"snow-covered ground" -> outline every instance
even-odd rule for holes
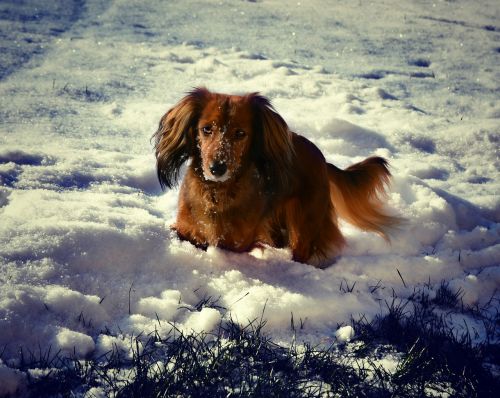
[[[498,152],[500,139],[500,5],[496,0],[418,1],[405,0],[357,1],[170,1],[76,0],[62,8],[47,3],[6,1],[0,3],[0,304],[0,351],[4,363],[15,366],[21,347],[27,351],[45,347],[83,357],[102,354],[115,346],[126,347],[130,336],[155,330],[166,336],[174,323],[183,330],[210,331],[229,316],[243,325],[264,314],[267,332],[277,341],[287,342],[295,333],[298,340],[328,344],[346,333],[336,330],[362,314],[369,318],[384,311],[392,296],[408,297],[416,286],[428,289],[431,297],[443,280],[463,292],[464,305],[498,303],[500,280],[500,189]],[[270,249],[259,255],[229,253],[212,247],[205,252],[175,238],[168,229],[176,214],[178,190],[160,192],[150,138],[164,112],[192,88],[202,84],[215,91],[238,93],[258,90],[268,97],[294,130],[315,141],[330,162],[342,168],[373,153],[389,158],[394,176],[389,206],[408,220],[388,246],[382,238],[342,225],[349,244],[342,258],[324,271],[291,261],[290,251]],[[10,383],[23,378],[0,363],[0,378],[8,373]],[[482,338],[482,325],[467,317],[466,324]],[[204,299],[216,304],[199,312],[191,310]],[[304,324],[300,331],[290,329],[292,313],[296,325]]]

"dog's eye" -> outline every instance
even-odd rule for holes
[[[201,128],[202,132],[206,135],[211,135],[212,133],[212,126],[208,126],[210,125],[206,126],[205,126]]]
[[[246,136],[246,132],[243,130],[237,130],[235,133],[235,137],[239,139],[244,138]]]

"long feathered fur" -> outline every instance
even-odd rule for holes
[[[292,141],[292,136],[287,124],[281,116],[276,112],[268,99],[258,93],[251,93],[248,98],[256,115],[254,129],[259,132],[253,145],[254,158],[259,171],[268,178],[267,184],[269,191],[283,191],[290,183],[290,178],[293,168],[293,163],[295,160],[295,153]]]
[[[350,166],[343,171],[332,164],[328,164],[328,172],[330,183],[330,192],[332,201],[339,216],[362,230],[376,232],[388,240],[391,229],[401,223],[401,218],[386,214],[384,210],[384,200],[386,196],[385,188],[389,185],[391,176],[387,161],[380,157],[369,157],[363,161]]]
[[[287,124],[272,106],[268,99],[257,93],[237,96],[213,93],[204,88],[197,88],[190,92],[162,117],[158,129],[154,135],[158,177],[162,187],[172,187],[177,183],[181,166],[191,159],[181,186],[177,219],[174,228],[181,239],[185,239],[200,247],[212,245],[239,252],[251,250],[264,244],[278,247],[289,246],[295,260],[321,266],[340,254],[345,242],[337,222],[338,216],[362,229],[375,232],[388,239],[389,233],[401,220],[386,213],[384,209],[384,199],[391,176],[385,158],[372,157],[342,170],[326,162],[319,149],[304,137],[291,132]]]
[[[210,93],[205,88],[196,88],[190,92],[177,104],[172,108],[161,118],[158,129],[153,136],[155,143],[155,153],[157,161],[157,173],[159,181],[162,187],[172,188],[177,182],[181,166],[193,155],[195,142],[194,133],[194,123]]]

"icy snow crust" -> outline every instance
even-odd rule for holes
[[[357,332],[348,326],[351,317],[365,314],[368,319],[385,310],[385,302],[395,295],[408,298],[415,286],[426,286],[431,296],[443,279],[464,292],[463,301],[467,306],[488,302],[500,286],[499,105],[499,2],[417,2],[408,1],[354,2],[309,1],[296,4],[284,1],[242,2],[134,2],[117,0],[107,3],[77,1],[58,31],[43,28],[47,18],[55,25],[58,17],[46,13],[43,20],[17,18],[13,4],[2,3],[2,46],[11,50],[2,54],[0,90],[0,342],[4,362],[14,366],[20,347],[33,350],[41,346],[79,357],[98,356],[118,346],[128,351],[131,336],[156,330],[166,336],[174,324],[183,331],[212,331],[228,316],[244,325],[264,314],[267,332],[276,340],[286,342],[296,333],[298,339],[318,344],[349,340]],[[375,153],[390,159],[394,176],[388,207],[408,219],[387,245],[382,238],[341,224],[349,245],[339,261],[324,271],[291,261],[290,251],[273,249],[240,255],[209,247],[206,253],[178,240],[168,228],[175,218],[178,190],[160,192],[150,138],[164,112],[193,87],[202,84],[215,91],[235,93],[262,91],[294,129],[316,143],[329,161],[342,168]],[[0,374],[7,374],[14,387],[24,376],[0,363]],[[33,35],[41,43],[35,52],[23,26],[39,27]],[[196,304],[207,299],[216,305],[195,312]],[[290,331],[291,315],[303,325],[301,330]],[[24,5],[26,15],[40,13],[35,6]],[[480,338],[481,325],[467,318]]]

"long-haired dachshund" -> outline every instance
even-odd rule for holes
[[[398,222],[398,218],[383,213],[381,197],[385,194],[384,188],[390,178],[386,160],[380,157],[371,157],[344,170],[326,162],[320,150],[306,138],[290,131],[285,121],[274,109],[267,98],[255,93],[240,96],[214,93],[204,88],[197,88],[192,91],[162,117],[157,131],[154,135],[158,177],[162,187],[172,187],[177,183],[181,166],[190,159],[180,191],[177,220],[173,227],[180,238],[203,248],[211,245],[238,252],[245,252],[264,245],[279,247],[289,246],[296,261],[322,266],[339,254],[346,242],[337,224],[337,215],[361,229],[376,232],[387,238],[387,230]]]

